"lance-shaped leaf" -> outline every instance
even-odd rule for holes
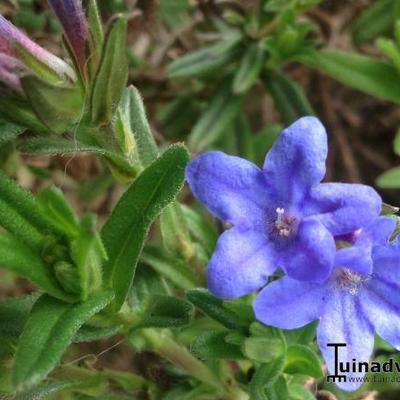
[[[26,76],[21,79],[23,89],[29,100],[31,105],[37,116],[49,129],[56,133],[64,133],[67,128],[73,125],[80,116],[82,112],[83,98],[79,85],[70,86],[72,85],[53,85],[34,76]]]
[[[317,68],[321,70],[330,76],[346,85],[371,95],[395,102],[400,104],[400,81],[397,69],[392,65],[374,58],[355,53],[345,52],[332,49],[322,49],[324,50],[310,52],[297,56],[297,60],[309,66]]]
[[[18,185],[12,180],[0,172],[0,225],[29,245],[33,247],[41,246],[43,238],[43,234],[47,234],[52,231],[51,227],[40,213],[33,195]]]
[[[150,225],[163,208],[170,203],[183,185],[184,177],[184,169],[188,161],[189,156],[184,146],[180,145],[173,145],[163,155],[147,168],[142,173],[122,196],[103,228],[101,234],[109,259],[104,268],[105,279],[116,292],[116,298],[114,302],[114,309],[118,310],[124,302],[135,273],[136,266]]]
[[[396,16],[396,1],[390,0],[381,0],[375,2],[363,12],[361,14],[356,20],[353,25],[353,29],[352,30],[354,41],[358,44],[375,38],[390,31],[393,26]]]
[[[12,271],[22,277],[29,280],[48,293],[55,297],[68,300],[69,298],[64,292],[47,266],[43,262],[39,255],[17,238],[11,235],[0,235],[0,265],[1,267]]]
[[[241,61],[238,69],[235,75],[233,83],[233,92],[236,94],[240,94],[244,93],[251,88],[251,87],[257,80],[262,69],[265,59],[265,48],[259,43],[257,43],[252,45],[248,48]]]
[[[9,45],[28,67],[43,76],[43,73],[48,78],[55,80],[68,77],[73,80],[75,79],[75,74],[71,67],[62,60],[38,45],[6,19],[0,15],[0,35]]]
[[[128,76],[128,67],[126,51],[126,39],[127,21],[122,17],[118,17],[113,22],[107,35],[103,50],[99,67],[95,79],[92,92],[91,103],[91,112],[93,124],[101,125],[105,125],[111,122],[124,90]]]
[[[198,120],[189,136],[189,146],[194,149],[201,150],[216,142],[229,127],[240,112],[241,97],[232,93],[231,82],[225,82],[218,87],[211,100],[207,108],[199,120]]]
[[[32,310],[19,341],[14,364],[13,378],[14,384],[18,387],[33,385],[43,379],[58,363],[64,351],[71,342],[74,336],[83,324],[109,304],[112,300],[114,295],[112,291],[108,290],[95,293],[87,302],[72,304],[65,303],[44,295],[37,301]]]
[[[300,117],[308,115],[314,115],[315,113],[306,96],[301,87],[292,79],[282,73],[276,73],[272,75],[265,74],[263,81],[265,85],[271,93],[276,108],[279,112],[284,123],[288,125]]]
[[[3,121],[0,121],[0,147],[7,143],[11,142],[12,141],[25,131],[25,128],[19,125],[15,125],[15,124]]]
[[[78,152],[86,152],[95,154],[104,157],[113,172],[118,173],[118,176],[127,181],[131,181],[137,174],[137,170],[131,165],[121,156],[111,151],[94,145],[82,143],[76,140],[72,141],[59,138],[44,138],[41,137],[28,140],[22,140],[17,143],[17,148],[22,152],[30,154],[38,154],[61,155]]]
[[[81,0],[48,0],[62,25],[69,45],[73,52],[77,62],[82,72],[84,72],[86,60],[86,43],[88,36],[88,28],[83,9]]]
[[[89,41],[90,55],[88,60],[88,64],[90,76],[94,75],[96,69],[97,69],[100,57],[104,42],[104,33],[99,8],[98,10],[97,0],[89,0],[87,7],[87,14],[89,29]]]
[[[177,59],[170,64],[167,69],[167,73],[170,78],[181,78],[196,77],[208,74],[219,70],[228,64],[232,62],[239,53],[240,49],[240,43],[242,39],[242,35],[235,34],[226,38],[214,45],[197,50]]]

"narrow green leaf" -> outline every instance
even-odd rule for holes
[[[76,237],[79,232],[79,224],[75,212],[65,198],[61,190],[55,187],[51,187],[40,191],[36,195],[36,199],[38,207],[41,213],[57,231],[70,237]]]
[[[235,75],[233,83],[233,92],[236,94],[240,94],[244,93],[249,90],[252,86],[257,80],[264,64],[266,54],[264,46],[260,43],[255,43],[248,47],[239,65],[239,67]]]
[[[170,255],[153,246],[147,245],[142,252],[141,257],[142,262],[150,266],[155,271],[179,288],[186,289],[193,289],[198,285],[198,281],[194,273],[186,264],[182,259]]]
[[[312,393],[306,388],[303,385],[295,383],[291,383],[288,387],[289,394],[290,398],[290,400],[316,400],[316,399]]]
[[[147,168],[141,174],[124,194],[116,206],[103,228],[101,234],[109,259],[104,268],[105,279],[116,292],[116,298],[114,304],[114,309],[119,309],[124,301],[132,283],[137,263],[147,235],[150,225],[163,208],[171,202],[183,185],[184,177],[184,170],[189,158],[187,151],[183,145],[173,145],[163,155]]]
[[[89,0],[87,7],[87,17],[89,26],[90,38],[89,45],[90,43],[91,54],[89,58],[90,64],[97,68],[97,66],[102,49],[104,41],[104,36],[103,27],[102,23],[99,8],[98,10],[97,0]]]
[[[184,300],[175,297],[162,295],[152,295],[147,301],[141,318],[136,326],[136,323],[134,329],[141,328],[155,327],[162,328],[173,328],[186,326],[191,322],[194,313],[194,309],[192,305]]]
[[[289,344],[301,344],[306,345],[313,341],[315,337],[316,329],[318,322],[314,321],[300,328],[289,330],[284,330],[284,334]]]
[[[128,76],[128,67],[126,51],[126,39],[127,23],[124,17],[119,16],[113,21],[106,38],[98,71],[95,78],[91,99],[91,112],[93,124],[102,125],[106,125],[111,122],[124,90]]]
[[[226,38],[214,45],[197,50],[187,54],[173,61],[167,68],[167,74],[169,78],[182,78],[197,77],[207,75],[219,70],[227,65],[234,60],[239,51],[239,45],[242,39],[242,35],[235,34]]]
[[[241,97],[232,93],[231,82],[225,82],[218,87],[211,100],[207,108],[201,117],[196,123],[191,132],[188,141],[190,147],[197,150],[203,150],[218,140],[221,136],[231,125],[241,110]]]
[[[321,378],[323,374],[321,363],[318,357],[315,352],[308,347],[303,345],[295,344],[297,345],[292,345],[287,348],[286,362],[285,367],[285,372],[291,374],[298,374],[307,375],[316,378]]]
[[[142,98],[139,92],[135,87],[131,85],[125,91],[121,100],[117,117],[120,122],[120,128],[123,137],[119,139],[123,144],[126,154],[136,157],[142,167],[148,167],[159,155],[159,151],[151,131],[146,114]]]
[[[0,172],[0,225],[23,240],[28,244],[34,247],[40,246],[43,238],[42,233],[47,234],[51,232],[51,228],[44,217],[39,212],[34,196],[29,192],[24,189],[11,179],[7,177],[4,173]]]
[[[44,378],[58,363],[64,351],[71,342],[74,336],[82,325],[111,302],[114,296],[113,292],[109,290],[96,293],[86,302],[71,304],[65,303],[44,295],[37,301],[32,310],[19,341],[15,359],[13,378],[14,384],[18,387],[23,387],[35,384]]]
[[[227,335],[228,331],[210,331],[202,334],[198,336],[191,346],[190,351],[197,357],[204,360],[219,359],[229,359],[233,360],[238,359],[243,359],[244,357],[240,349],[240,346],[230,343],[229,343],[224,339]]]
[[[62,391],[68,390],[73,391],[86,389],[97,386],[106,380],[100,376],[96,376],[92,377],[87,377],[83,379],[57,380],[47,383],[41,384],[31,389],[17,395],[12,399],[17,400],[42,400],[49,398],[49,396],[54,396],[58,393]]]
[[[75,335],[73,339],[73,343],[91,342],[106,339],[118,334],[122,331],[124,325],[117,325],[108,327],[104,327],[88,325],[83,325]]]
[[[346,85],[371,95],[395,102],[400,104],[400,76],[395,67],[387,63],[371,57],[355,53],[345,52],[332,49],[322,49],[324,50],[310,52],[297,57],[298,61],[302,62],[307,65],[321,70],[330,76]]]
[[[68,296],[64,292],[47,266],[43,262],[39,255],[17,238],[11,235],[4,235],[0,235],[0,266],[12,271],[22,277],[31,281],[39,287],[51,295],[61,299],[68,299]]]
[[[195,289],[187,292],[187,296],[188,300],[206,315],[211,318],[219,322],[226,327],[230,329],[238,329],[242,330],[246,329],[246,325],[240,320],[236,314],[225,307],[223,301],[212,295],[208,291],[204,289]]]
[[[280,338],[260,337],[250,337],[245,339],[242,346],[242,350],[246,357],[252,360],[259,362],[269,362],[273,360],[282,355],[285,351],[285,347]]]
[[[269,75],[265,74],[263,81],[270,92],[273,98],[276,109],[278,110],[284,123],[288,125],[300,117],[308,115],[314,115],[315,113],[306,96],[302,88],[296,82],[286,75],[282,73],[276,73]]]
[[[272,385],[267,385],[265,389],[266,395],[267,393],[268,400],[287,400],[289,397],[288,387],[286,381],[286,380],[282,374]]]
[[[251,400],[269,400],[265,389],[272,386],[278,379],[283,372],[284,364],[284,357],[280,357],[275,360],[271,362],[266,364],[262,364],[256,371],[249,385]]]
[[[79,86],[53,85],[33,75],[27,75],[20,80],[31,105],[39,120],[51,130],[56,133],[63,133],[77,121],[81,114],[83,105],[82,98],[83,98],[81,90]]]
[[[12,123],[4,121],[0,121],[0,147],[7,143],[8,143],[14,140],[21,134],[26,130],[23,126],[16,125]]]
[[[61,155],[79,152],[86,152],[95,154],[104,157],[111,167],[115,168],[120,174],[126,176],[127,180],[131,180],[137,175],[137,169],[128,163],[125,158],[113,152],[94,145],[89,145],[73,140],[69,140],[58,138],[39,138],[41,137],[28,140],[22,140],[18,142],[17,147],[21,152],[31,154],[38,154]]]
[[[374,39],[377,37],[390,31],[394,23],[396,13],[395,12],[395,7],[396,1],[392,0],[379,0],[374,2],[364,11],[360,15],[353,24],[352,30],[354,41],[358,44]]]
[[[395,167],[386,171],[377,178],[376,183],[379,187],[387,189],[395,189],[400,187],[400,167]]]

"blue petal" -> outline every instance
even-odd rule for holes
[[[328,343],[346,343],[346,347],[340,348],[339,353],[339,362],[352,362],[353,358],[360,362],[368,362],[373,350],[374,340],[374,333],[371,325],[362,313],[357,296],[337,290],[332,290],[329,300],[326,306],[326,311],[321,320],[317,329],[317,340],[330,374],[335,374],[335,368],[334,351],[333,347],[328,347]],[[338,382],[337,384],[342,390],[351,391],[356,390],[363,383],[356,381],[364,376],[364,373],[350,373],[344,374],[348,377],[347,382]]]
[[[383,245],[387,243],[396,226],[396,222],[394,218],[388,217],[379,217],[374,220],[362,230],[355,243],[357,246],[370,247],[374,245]]]
[[[288,277],[284,277],[267,285],[257,296],[253,304],[254,311],[257,319],[267,325],[274,326],[283,329],[293,329],[301,327],[321,317],[325,308],[327,289],[326,285],[322,285],[313,283],[301,282]]]
[[[379,216],[382,202],[380,197],[373,188],[365,185],[356,184],[334,183],[324,183],[314,187],[304,205],[304,211],[305,215],[315,215],[328,229],[334,236],[343,235],[365,226],[372,220]]]
[[[279,265],[292,278],[304,281],[319,282],[324,282],[330,275],[333,265],[336,249],[334,239],[327,229],[318,221],[312,218],[308,218],[303,220],[299,225],[296,237],[286,246],[275,250],[277,254],[276,258]]]
[[[373,266],[371,254],[371,248],[358,246],[351,246],[353,247],[344,248],[337,251],[335,258],[335,266],[348,268],[358,273],[365,274],[369,274],[372,272]]]
[[[393,242],[384,246],[382,245],[375,246],[372,250],[372,258],[374,267],[373,268],[374,276],[380,279],[388,281],[396,285],[400,285],[400,242],[397,237],[396,240]]]
[[[251,230],[243,231],[235,227],[221,234],[214,253],[208,265],[207,276],[209,290],[215,295],[221,298],[227,299],[242,296],[262,287],[267,283],[268,278],[275,270],[275,264],[272,253],[264,236]]]
[[[274,189],[279,194],[284,208],[286,204],[291,204],[298,205],[312,186],[320,182],[324,176],[326,171],[325,164],[327,153],[327,137],[325,129],[319,120],[314,117],[304,117],[299,119],[281,133],[267,155],[263,167],[266,180],[272,185]]]
[[[262,230],[267,220],[265,209],[271,206],[268,196],[268,189],[261,170],[249,161],[233,156],[229,156],[221,152],[211,151],[199,155],[191,161],[186,169],[186,179],[195,197],[202,203],[217,217],[234,225],[239,225],[243,227],[258,227]]]
[[[394,284],[389,281],[385,281],[380,278],[372,278],[364,290],[359,293],[360,303],[365,314],[374,327],[377,334],[400,351],[400,289],[399,284]]]

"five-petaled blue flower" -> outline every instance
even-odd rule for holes
[[[253,305],[257,319],[269,325],[285,329],[293,329],[303,326],[316,319],[320,319],[317,331],[317,340],[329,370],[333,375],[335,371],[334,348],[326,346],[330,343],[343,343],[347,345],[339,351],[339,362],[343,365],[341,370],[347,377],[346,382],[337,382],[338,386],[345,390],[354,390],[361,386],[364,372],[352,372],[352,361],[367,363],[373,350],[375,332],[396,348],[400,350],[400,242],[386,243],[395,226],[395,221],[389,217],[380,217],[363,229],[352,247],[341,249],[336,254],[334,268],[330,277],[324,284],[297,281],[286,276],[271,283],[259,293]]]
[[[215,151],[206,152],[193,159],[187,167],[186,178],[194,195],[217,217],[234,226],[221,235],[208,266],[208,286],[211,292],[222,298],[231,298],[244,295],[264,286],[272,273],[280,266],[292,278],[304,281],[323,282],[331,275],[336,249],[334,237],[347,234],[365,225],[380,214],[382,200],[373,189],[365,185],[337,183],[320,183],[325,174],[325,163],[327,155],[327,134],[319,120],[313,117],[303,117],[282,132],[267,155],[262,169],[246,160]]]

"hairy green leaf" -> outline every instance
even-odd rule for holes
[[[395,167],[386,171],[377,178],[376,183],[379,187],[389,189],[396,189],[400,187],[400,167]]]
[[[123,195],[105,224],[101,232],[102,237],[109,259],[104,268],[105,279],[116,292],[116,297],[114,303],[114,309],[119,309],[125,300],[134,277],[136,266],[150,226],[153,221],[163,208],[171,202],[182,187],[184,179],[184,170],[189,158],[187,151],[183,145],[173,145],[163,155],[147,168],[141,174]]]
[[[59,361],[63,353],[81,326],[93,316],[104,308],[112,301],[114,294],[111,290],[94,293],[91,298],[85,302],[70,304],[56,300],[47,295],[43,295],[36,303],[33,308],[18,343],[13,374],[14,384],[18,387],[33,385],[43,379],[55,366]]]
[[[99,67],[94,81],[91,99],[91,108],[92,122],[98,125],[106,125],[110,123],[118,106],[128,78],[128,66],[126,52],[126,37],[127,23],[124,17],[119,16],[113,21],[106,38]]]
[[[308,347],[303,345],[295,344],[297,345],[292,345],[287,348],[286,362],[285,367],[285,372],[291,374],[301,374],[310,376],[316,378],[321,378],[323,375],[323,373],[320,361],[317,355]]]
[[[211,318],[219,322],[226,327],[230,329],[237,329],[242,330],[246,329],[247,325],[243,323],[236,314],[225,307],[223,301],[210,294],[206,289],[195,289],[187,292],[187,297],[189,301],[193,304],[206,315]]]

